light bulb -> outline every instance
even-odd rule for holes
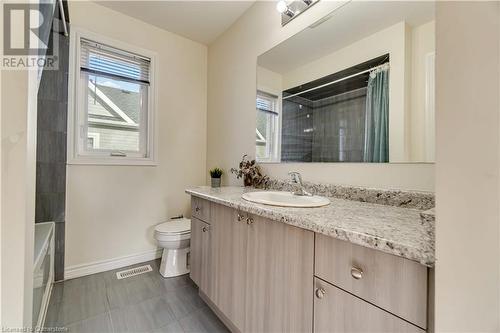
[[[284,13],[288,10],[288,6],[286,2],[287,1],[282,0],[277,3],[276,8],[279,13]]]

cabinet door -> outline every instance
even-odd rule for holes
[[[200,282],[199,287],[202,292],[211,299],[213,297],[213,293],[215,289],[214,284],[214,272],[212,262],[212,232],[211,227],[208,223],[201,222],[201,263]]]
[[[260,217],[252,216],[254,222],[248,226],[247,273],[246,296],[246,332],[311,332],[313,323],[313,264],[314,236],[312,232]]]
[[[211,223],[212,246],[212,267],[214,270],[214,290],[212,300],[222,313],[241,331],[244,329],[245,311],[245,292],[246,270],[247,232],[247,226],[244,220],[238,221],[236,210],[220,205],[214,205],[212,211]]]
[[[190,252],[190,277],[196,285],[200,286],[201,275],[202,263],[202,228],[203,222],[193,217],[191,221],[191,229]]]
[[[332,285],[316,278],[315,280],[314,315],[314,333],[322,333],[326,332],[331,333],[339,332],[364,333],[368,332],[375,333],[424,333],[425,331],[367,302]]]

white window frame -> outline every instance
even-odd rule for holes
[[[67,164],[74,164],[101,165],[148,165],[153,166],[158,165],[157,158],[157,132],[157,95],[156,75],[158,68],[156,53],[136,46],[131,45],[115,39],[110,38],[76,27],[72,26],[70,42],[70,54],[68,88],[68,135]],[[79,99],[87,97],[81,92],[85,91],[80,83],[80,47],[82,38],[90,40],[150,58],[150,83],[148,91],[148,105],[146,126],[147,130],[146,147],[145,156],[139,156],[136,154],[127,154],[127,156],[112,156],[109,152],[105,152],[88,154],[80,154],[81,149],[79,144],[87,144],[80,137],[80,126],[81,122],[86,120],[79,118],[82,113],[79,109],[84,103]],[[143,135],[144,131],[140,131],[139,135]]]
[[[257,89],[255,99],[256,101],[259,93],[271,96],[275,99],[274,102],[275,103],[274,108],[277,114],[275,121],[268,123],[268,133],[271,133],[271,126],[274,127],[272,140],[271,145],[271,151],[268,158],[260,158],[256,157],[257,162],[264,163],[280,163],[280,153],[281,122],[281,97],[262,89]],[[255,110],[258,112],[258,109]]]

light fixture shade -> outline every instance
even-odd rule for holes
[[[288,10],[288,6],[285,0],[281,0],[277,3],[276,8],[279,13],[284,13]]]

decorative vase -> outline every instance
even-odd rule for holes
[[[221,178],[211,178],[211,187],[213,188],[217,188],[221,186]]]
[[[244,175],[244,185],[245,187],[252,186],[253,186],[253,181],[251,176],[249,175]]]

